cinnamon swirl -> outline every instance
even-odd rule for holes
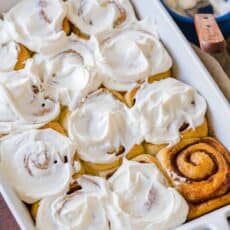
[[[42,129],[40,130],[31,130],[12,134],[1,139],[0,153],[1,159],[0,163],[11,185],[15,190],[21,199],[27,203],[33,203],[45,197],[59,193],[67,189],[72,178],[73,170],[73,157],[76,149],[69,139],[61,134],[60,134],[52,129]]]
[[[199,216],[225,205],[230,204],[230,156],[228,152],[216,139],[209,137],[204,138],[186,139],[176,145],[175,146],[163,149],[157,156],[160,161],[163,168],[164,168],[171,180],[178,190],[190,204],[189,220]]]

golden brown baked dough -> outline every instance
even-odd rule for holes
[[[89,40],[90,38],[90,36],[86,34],[81,31],[79,31],[81,30],[72,24],[71,25],[71,29],[73,32],[74,33],[80,38],[84,40]]]
[[[39,206],[39,201],[31,205],[31,209],[30,210],[33,220],[36,220],[36,218]]]
[[[216,139],[209,137],[202,138],[186,139],[171,148],[165,148],[158,153],[157,157],[161,163],[162,167],[170,178],[172,183],[184,197],[188,201],[190,208],[188,219],[192,219],[225,205],[230,204],[230,156],[228,152]]]
[[[67,34],[65,35],[69,35],[71,32],[71,27],[70,23],[67,19],[66,17],[63,21],[62,28],[63,26],[63,31]]]
[[[106,177],[112,173],[121,165],[122,161],[121,157],[120,159],[117,160],[109,164],[98,164],[87,162],[83,162],[84,168],[85,168],[85,172],[89,174],[98,176],[102,176]],[[132,149],[126,154],[126,158],[128,159],[132,159],[138,156],[139,155],[144,154],[144,149],[142,145],[141,145],[135,144]]]
[[[32,54],[26,47],[21,44],[19,44],[19,47],[20,51],[18,55],[18,60],[14,68],[14,70],[19,70],[24,68],[25,66],[25,61],[31,57],[32,55]]]
[[[55,121],[51,121],[53,122],[50,122],[42,127],[42,129],[46,129],[50,128],[66,136],[67,136],[65,131],[63,127],[57,122]]]

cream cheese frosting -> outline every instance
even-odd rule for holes
[[[109,88],[121,91],[125,91],[130,90],[138,85],[152,76],[168,71],[172,66],[172,60],[168,53],[158,38],[155,32],[155,27],[152,21],[148,19],[134,23],[128,27],[105,34],[102,36],[97,36],[96,43],[95,55],[100,72],[103,77],[103,84],[108,88]]]
[[[59,114],[60,110],[59,102],[56,102],[54,99],[47,95],[45,90],[42,86],[41,82],[34,78],[29,76],[28,72],[24,70],[20,71],[0,73],[0,134],[6,134],[12,131],[33,128],[37,128],[42,126],[50,121],[54,120]]]
[[[6,13],[4,18],[7,24],[7,27],[9,32],[15,41],[21,43],[27,47],[31,50],[37,52],[48,53],[53,52],[59,48],[66,43],[67,36],[64,32],[62,27],[63,21],[66,15],[66,8],[64,2],[60,0],[25,0],[21,1],[7,13]]]
[[[68,138],[51,129],[43,129],[41,130],[32,130],[16,133],[5,137],[0,140],[0,164],[4,171],[7,177],[9,182],[22,200],[28,203],[33,203],[42,198],[62,192],[68,188],[71,178],[73,169],[72,168],[72,159],[75,152],[75,147]]]
[[[173,78],[169,78],[152,84],[143,84],[135,96],[136,101],[134,106],[131,110],[131,112],[139,121],[141,133],[146,141],[155,144],[176,144],[180,139],[180,129],[184,124],[188,124],[190,128],[194,129],[204,122],[207,106],[204,98],[197,93],[193,88]]]
[[[0,72],[11,71],[13,71],[16,64],[18,60],[18,55],[20,51],[20,49],[19,45],[10,38],[10,36],[7,31],[4,21],[0,20],[0,61],[1,59],[0,66]]]
[[[76,143],[80,157],[85,161],[93,163],[110,163],[114,161],[127,153],[139,139],[139,135],[136,131],[136,124],[130,115],[127,107],[110,93],[104,90],[100,90],[88,96],[82,103],[70,116],[68,120],[68,133],[71,139]]]
[[[116,0],[112,1],[108,0],[68,0],[67,3],[67,16],[70,21],[82,32],[88,35],[94,35],[108,31],[109,31],[115,28],[120,28],[129,25],[131,22],[136,20],[135,14],[133,9],[129,1],[130,0]]]
[[[112,191],[118,195],[120,208],[118,212],[123,219],[127,219],[124,229],[142,229],[146,230],[155,229],[162,230],[167,229],[171,229],[185,222],[188,212],[188,206],[182,196],[173,188],[167,186],[161,173],[154,164],[144,163],[140,163],[133,161],[129,161],[124,159],[123,163],[119,169],[118,169],[108,181],[111,183]]]
[[[110,224],[105,207],[105,203],[109,204],[108,203],[108,199],[110,193],[109,186],[106,180],[102,178],[89,176],[85,175],[76,180],[78,184],[80,189],[70,194],[67,193],[60,195],[45,198],[41,201],[39,206],[38,213],[36,221],[36,225],[37,229],[44,229],[44,225],[46,229],[65,230],[79,229],[98,230],[110,230]]]
[[[214,10],[215,15],[217,16],[222,15],[226,13],[230,12],[230,2],[225,0],[206,0],[208,1],[200,0],[165,0],[165,1],[168,5],[170,7],[182,14],[185,15],[189,14],[188,13],[187,11],[191,9],[196,8],[197,5],[203,3],[203,5],[207,5],[208,3],[209,2],[212,6]],[[197,13],[195,10],[193,14]],[[199,7],[197,7],[197,11],[198,11]]]
[[[42,81],[45,88],[47,88],[50,93],[60,101],[62,105],[68,106],[69,110],[74,110],[81,99],[86,96],[90,93],[95,90],[101,85],[101,81],[97,74],[95,67],[95,63],[94,56],[93,52],[90,47],[86,42],[79,41],[73,36],[71,36],[68,41],[67,45],[56,54],[52,55],[46,55],[38,54],[36,55],[28,66],[30,65],[30,69],[35,75],[39,76]]]

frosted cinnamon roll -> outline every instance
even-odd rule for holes
[[[118,207],[117,215],[125,222],[124,229],[171,229],[183,223],[186,219],[188,212],[188,206],[182,196],[173,188],[168,186],[163,176],[155,164],[152,156],[144,155],[138,157],[138,162],[132,161],[124,160],[122,165],[113,175],[109,180],[113,192],[118,195],[117,209]]]
[[[42,129],[40,130],[31,130],[12,134],[1,139],[0,150],[1,166],[9,182],[21,199],[27,203],[34,203],[42,198],[62,192],[69,187],[73,171],[73,156],[76,149],[69,139],[63,135],[51,129]]]
[[[34,79],[30,76],[28,72],[24,71],[18,71],[14,72],[0,73],[0,134],[6,134],[12,131],[41,127],[45,124],[55,119],[59,114],[60,108],[59,103],[49,96],[38,79]]]
[[[225,205],[230,204],[230,156],[228,151],[216,140],[213,138],[207,137],[205,138],[197,138],[184,140],[173,147],[163,149],[157,156],[166,172],[174,185],[189,203],[190,205],[189,220],[199,216]]]
[[[85,43],[78,40],[73,36],[71,36],[68,41],[68,43],[65,48],[61,49],[58,54],[52,55],[45,55],[37,54],[33,59],[30,64],[31,71],[36,75],[39,76],[46,88],[48,88],[53,95],[53,97],[57,97],[63,106],[67,106],[69,110],[74,110],[79,102],[86,96],[90,93],[98,88],[101,84],[101,80],[96,73],[94,56],[93,52],[89,46]]]
[[[26,60],[30,58],[31,54],[30,53],[24,46],[13,41],[7,31],[4,21],[0,20],[0,61],[1,59],[0,66],[0,72],[3,72],[17,70],[24,68]]]
[[[110,169],[118,166],[120,162],[121,157],[129,153],[129,152],[139,140],[139,135],[136,131],[136,124],[130,115],[126,106],[107,90],[100,90],[88,96],[76,110],[72,113],[68,119],[68,132],[69,136],[77,145],[78,151],[80,158],[86,162],[88,167],[93,169],[104,170]]]
[[[197,93],[193,88],[173,78],[169,78],[150,84],[143,84],[135,95],[135,105],[130,109],[134,117],[139,121],[140,131],[145,141],[151,145],[157,145],[157,147],[164,147],[165,144],[173,145],[179,142],[181,138],[196,137],[207,136],[208,132],[207,122],[205,117],[207,106],[204,98]]]
[[[55,196],[48,197],[44,199],[40,202],[37,216],[36,221],[36,225],[37,229],[44,229],[44,225],[48,229],[52,230],[73,229],[92,229],[105,230],[110,229],[110,224],[105,207],[105,203],[107,202],[110,193],[109,186],[106,180],[102,179],[103,178],[88,176],[85,175],[76,180],[78,185],[76,190],[71,193],[67,192],[63,194]]]
[[[85,39],[89,39],[91,35],[94,35],[102,33],[113,30],[115,28],[119,28],[124,27],[128,25],[132,22],[136,20],[135,14],[133,9],[129,1],[130,0],[112,0],[114,1],[106,0],[68,0],[67,3],[67,18],[71,21],[74,26],[74,32],[80,37]]]
[[[162,74],[160,78],[170,77],[169,71],[172,66],[172,60],[168,53],[161,43],[154,31],[154,26],[153,29],[149,20],[145,20],[143,21],[137,22],[123,29],[114,30],[113,32],[97,36],[97,39],[95,52],[98,68],[99,66],[100,73],[103,77],[103,84],[108,88],[120,91],[128,91],[138,86],[149,78],[152,82],[154,79],[159,80],[159,74],[166,73],[166,77]]]
[[[10,33],[14,40],[22,44],[27,47],[31,50],[37,52],[48,53],[52,52],[56,50],[64,44],[65,44],[67,39],[66,32],[69,33],[68,23],[65,18],[66,14],[66,8],[62,0],[22,0],[5,15],[5,19],[9,33]]]

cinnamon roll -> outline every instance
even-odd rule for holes
[[[125,160],[120,168],[108,179],[111,184],[112,190],[118,196],[117,205],[117,214],[123,221],[123,229],[171,229],[183,223],[186,219],[188,212],[188,206],[182,196],[173,188],[168,186],[165,179],[155,164],[155,161],[152,156],[144,155],[139,156],[137,161],[131,161]]]
[[[113,30],[115,28],[119,28],[124,27],[128,25],[132,22],[136,20],[135,14],[133,9],[129,1],[129,0],[85,0],[68,0],[67,3],[67,18],[71,21],[74,26],[74,32],[81,38],[85,39],[89,39],[91,35],[94,35],[102,33]]]
[[[22,130],[32,128],[38,128],[55,119],[59,114],[60,108],[59,103],[52,98],[48,96],[46,91],[43,87],[41,83],[38,79],[32,77],[28,72],[23,70],[23,71],[6,72],[0,74],[0,134],[6,134],[12,131]]]
[[[64,2],[61,0],[24,0],[21,1],[7,13],[5,15],[4,19],[7,24],[7,28],[9,32],[15,41],[22,44],[27,47],[32,51],[38,52],[47,53],[53,52],[59,49],[62,45],[66,43],[67,38],[66,33],[69,33],[69,29],[68,22],[65,18],[66,16],[66,8]]]
[[[189,219],[192,219],[199,216],[225,205],[230,204],[230,156],[228,152],[216,139],[209,137],[202,138],[186,139],[172,147],[166,148],[159,152],[157,156],[160,161],[162,166],[170,177],[173,184],[189,203],[190,204]]]
[[[68,44],[55,55],[44,55],[38,54],[34,56],[34,57],[28,65],[30,69],[35,75],[39,76],[46,88],[48,88],[53,96],[60,100],[62,105],[67,107],[70,111],[75,109],[78,103],[86,96],[90,93],[95,90],[101,85],[101,81],[96,72],[95,67],[95,63],[94,56],[93,52],[90,47],[86,42],[78,41],[75,36],[71,36],[68,40]]]
[[[149,153],[153,154],[167,144],[172,145],[178,143],[181,138],[206,136],[208,131],[207,124],[205,117],[207,107],[204,98],[197,93],[193,88],[173,78],[170,78],[150,84],[146,83],[141,86],[135,96],[135,103],[131,110],[132,115],[138,120],[140,128],[140,133],[147,144],[147,148],[152,150]]]
[[[34,203],[42,198],[62,192],[67,189],[72,178],[73,170],[73,157],[76,149],[70,140],[66,137],[51,129],[42,129],[40,130],[31,130],[12,134],[1,139],[0,152],[1,161],[0,162],[2,168],[12,187],[17,193],[21,199],[27,203]]]
[[[22,69],[24,68],[26,60],[30,58],[31,55],[28,49],[27,50],[24,46],[13,41],[7,31],[4,21],[0,20],[0,60],[1,58],[0,67],[0,72],[4,72]]]
[[[118,167],[121,161],[121,157],[127,155],[131,151],[135,144],[139,144],[139,136],[135,122],[130,115],[127,107],[112,94],[106,90],[102,89],[88,96],[76,110],[72,113],[70,115],[68,119],[68,135],[76,144],[80,158],[84,161],[88,168],[95,171],[99,170],[103,171]]]
[[[168,53],[161,43],[151,26],[151,21],[145,20],[143,21],[137,22],[123,29],[114,30],[113,32],[107,33],[97,37],[94,41],[97,64],[100,73],[103,78],[103,83],[107,88],[125,92],[131,90],[150,78],[151,83],[156,76],[156,81],[160,78],[170,77],[170,73],[169,71],[172,66],[172,60]],[[165,73],[167,75],[158,75]]]
[[[72,192],[68,192],[54,196],[48,197],[42,200],[39,205],[36,221],[36,225],[37,229],[44,229],[44,225],[48,229],[52,230],[73,229],[91,229],[106,230],[110,229],[110,222],[106,211],[105,204],[108,203],[110,191],[109,186],[107,181],[102,178],[89,176],[85,175],[77,179],[77,188]]]

